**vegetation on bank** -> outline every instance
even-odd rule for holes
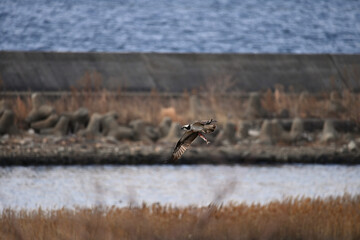
[[[193,118],[189,114],[191,93],[185,92],[175,97],[154,91],[146,95],[128,94],[121,91],[111,92],[102,88],[102,90],[76,90],[59,97],[48,97],[48,103],[55,108],[58,113],[74,111],[81,107],[85,107],[92,113],[97,112],[102,114],[113,110],[119,114],[119,123],[125,124],[132,120],[140,118],[150,123],[158,124],[164,116],[169,116],[174,120],[186,122]],[[345,91],[341,95],[335,102],[341,106],[340,111],[335,112],[330,109],[332,102],[330,93],[325,93],[314,95],[308,94],[304,100],[301,95],[279,90],[273,91],[269,90],[262,94],[261,102],[264,109],[269,113],[269,117],[287,117],[291,118],[295,117],[308,118],[334,118],[347,120],[351,120],[356,122],[360,122],[360,95]],[[217,92],[209,91],[201,91],[197,101],[218,119],[224,121],[230,117],[234,119],[241,119],[245,117],[246,107],[249,100],[241,94],[232,94],[224,95]],[[15,99],[10,99],[10,103],[15,113],[17,127],[22,128],[26,117],[32,109],[31,98],[29,94],[27,97],[18,97]]]
[[[174,121],[186,122],[194,120],[191,111],[191,95],[197,95],[196,102],[201,106],[201,110],[205,110],[205,115],[197,110],[197,117],[209,116],[209,114],[221,121],[227,121],[229,117],[235,120],[242,119],[247,116],[246,110],[249,100],[246,96],[248,94],[233,88],[234,84],[229,75],[221,79],[210,79],[206,85],[199,89],[175,95],[153,91],[147,94],[130,94],[119,89],[107,90],[102,86],[103,79],[101,74],[94,72],[88,72],[78,81],[78,85],[69,92],[47,97],[48,104],[55,107],[57,113],[76,111],[80,107],[88,108],[90,114],[96,112],[102,114],[113,110],[119,114],[118,123],[125,124],[132,120],[140,118],[150,123],[158,124],[164,116],[170,116]],[[276,85],[273,90],[269,89],[261,94],[261,105],[268,114],[269,118],[297,117],[304,118],[333,118],[350,120],[360,122],[360,94],[356,94],[348,90],[311,94],[307,92],[296,93],[291,89],[285,90],[282,85]],[[14,111],[16,120],[16,126],[24,128],[24,121],[32,108],[31,94],[25,96],[10,99],[10,104]]]
[[[78,209],[74,210],[64,209],[47,211],[40,209],[32,211],[23,210],[19,211],[8,209],[3,210],[0,219],[0,235],[2,239],[14,240],[21,239],[217,239],[274,239],[278,240],[285,239],[360,239],[360,195],[354,196],[345,195],[341,197],[330,197],[323,199],[298,198],[272,202],[264,205],[255,204],[251,205],[242,204],[212,205],[205,207],[198,207],[192,206],[181,208],[162,206],[155,204],[150,206],[144,205],[139,207],[109,208],[96,207],[92,209]]]

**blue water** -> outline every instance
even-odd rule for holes
[[[200,0],[92,0],[0,0],[0,50],[72,51],[139,52],[210,52],[214,53],[225,52],[267,53],[360,53],[360,1],[354,0]]]

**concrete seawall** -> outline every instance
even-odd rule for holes
[[[221,83],[224,78],[233,83],[232,87],[244,91],[256,91],[272,88],[277,84],[281,84],[287,89],[292,88],[296,91],[307,90],[313,92],[349,88],[355,91],[360,91],[360,55],[324,54],[319,55],[257,54],[176,54],[146,53],[66,53],[44,52],[18,52],[0,51],[0,86],[3,91],[66,91],[74,87],[79,87],[87,81],[97,81],[104,87],[110,90],[121,88],[130,91],[148,91],[155,89],[161,92],[180,92],[187,90],[205,88],[215,82]]]

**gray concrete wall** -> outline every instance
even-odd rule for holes
[[[212,84],[222,86],[223,79],[229,79],[234,83],[233,87],[246,92],[272,88],[278,83],[288,88],[292,86],[296,91],[306,90],[316,92],[348,87],[356,91],[360,90],[360,55],[334,55],[324,54],[316,55],[272,54],[172,54],[146,53],[65,53],[43,52],[16,52],[0,51],[0,79],[2,89],[8,91],[24,91],[28,90],[39,91],[60,91],[68,90],[72,87],[79,87],[85,81],[87,73],[98,73],[102,80],[102,86],[112,90],[120,88],[130,91],[149,91],[153,89],[164,92],[181,92],[185,90],[205,88]]]

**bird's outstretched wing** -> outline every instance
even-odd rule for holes
[[[183,135],[177,143],[174,150],[172,155],[170,161],[173,162],[179,159],[185,152],[198,135],[198,132],[188,131],[183,134]]]

